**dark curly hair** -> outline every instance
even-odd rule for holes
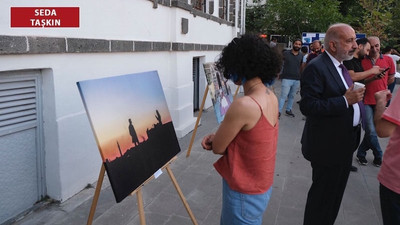
[[[244,77],[247,80],[257,77],[261,78],[263,83],[271,83],[276,77],[281,69],[282,61],[282,57],[280,53],[273,48],[270,48],[268,44],[261,38],[255,35],[244,35],[241,37],[235,38],[223,49],[219,59],[216,63],[217,68],[221,71],[226,79],[230,79],[233,76],[237,76],[237,80],[243,80]]]

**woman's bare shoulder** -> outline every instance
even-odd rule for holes
[[[251,108],[257,106],[256,102],[251,97],[247,96],[242,96],[242,97],[235,99],[232,103],[230,107],[240,109],[248,109],[249,107]]]
[[[233,101],[228,112],[231,115],[237,118],[248,118],[257,117],[259,110],[256,110],[259,108],[256,102],[251,97],[247,96],[243,96],[243,97],[238,98]]]

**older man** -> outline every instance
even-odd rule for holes
[[[352,155],[359,143],[361,115],[362,100],[365,88],[354,90],[354,85],[346,68],[342,65],[343,60],[350,60],[357,46],[355,31],[350,25],[340,23],[330,26],[326,32],[325,41],[325,52],[310,62],[304,70],[301,81],[301,95],[300,110],[307,117],[301,141],[303,156],[311,162],[312,172],[312,184],[308,194],[304,218],[304,225],[333,225],[336,219],[347,182],[352,162]]]

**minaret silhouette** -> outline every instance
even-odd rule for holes
[[[162,125],[162,121],[161,116],[158,110],[156,110],[156,116],[155,116],[158,122],[158,124]]]
[[[117,143],[118,147],[121,157],[123,156],[122,153],[118,140]]]

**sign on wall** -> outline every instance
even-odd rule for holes
[[[10,12],[10,26],[13,27],[39,28],[50,28],[75,27],[79,27],[80,22],[79,17],[79,7],[11,7]]]
[[[175,156],[180,152],[180,148],[157,71],[146,72],[77,82],[81,97],[91,124],[95,138],[117,202],[121,201],[149,178]]]

